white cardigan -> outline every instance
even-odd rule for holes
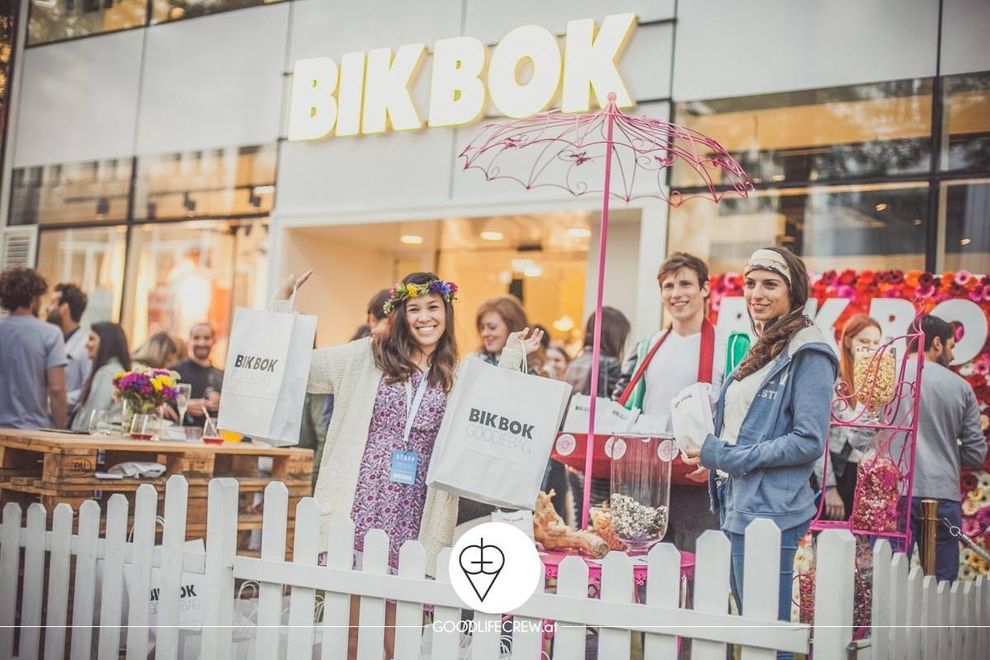
[[[321,512],[321,550],[329,547],[329,522],[332,515],[342,513],[350,517],[378,389],[383,375],[374,362],[370,338],[364,338],[341,346],[314,350],[307,389],[310,393],[334,394],[334,410],[328,430],[314,495]],[[458,498],[454,495],[428,487],[420,524],[419,541],[424,545],[427,555],[427,573],[432,575],[439,551],[451,545],[457,516]],[[500,359],[500,366],[516,368],[525,363],[521,347],[511,349],[507,346]]]

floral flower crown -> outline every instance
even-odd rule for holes
[[[456,295],[458,288],[455,283],[437,279],[421,284],[408,284],[398,283],[389,290],[389,298],[382,307],[386,315],[390,314],[397,305],[406,300],[420,297],[430,294],[438,294],[448,303],[457,299]]]

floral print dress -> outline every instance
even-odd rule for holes
[[[407,540],[418,538],[426,494],[426,475],[435,442],[446,406],[447,396],[441,387],[432,384],[427,387],[415,418],[407,447],[402,446],[407,413],[407,396],[405,382],[387,384],[383,376],[378,388],[367,442],[363,456],[351,514],[355,527],[355,550],[363,552],[364,536],[370,529],[383,529],[390,538],[389,564],[393,569],[397,567],[400,546]],[[415,483],[408,485],[390,481],[392,454],[396,448],[419,453]],[[414,393],[426,374],[414,372],[410,380]]]

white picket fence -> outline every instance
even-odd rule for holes
[[[420,658],[424,634],[424,604],[432,605],[430,658],[454,660],[462,654],[462,607],[446,575],[449,549],[439,556],[435,580],[426,578],[425,549],[415,540],[402,545],[398,575],[387,574],[388,538],[378,529],[366,535],[362,571],[352,570],[353,525],[346,516],[334,520],[326,568],[317,566],[319,518],[316,502],[307,498],[298,503],[292,562],[284,561],[288,496],[285,485],[274,481],[265,491],[261,558],[236,555],[238,483],[231,478],[210,482],[206,554],[184,549],[188,484],[177,475],[167,481],[161,561],[154,560],[157,493],[150,484],[139,487],[129,541],[127,500],[116,494],[108,502],[104,538],[99,537],[100,511],[96,502],[86,502],[78,513],[78,533],[73,534],[73,513],[66,504],[55,508],[51,530],[46,530],[46,511],[39,503],[28,507],[26,527],[18,504],[5,505],[0,526],[0,658],[64,658],[116,658],[123,647],[128,658],[178,658],[195,635],[201,658],[347,658],[351,595],[361,597],[357,658],[381,660],[387,599],[396,602],[395,659]],[[775,649],[808,654],[813,630],[807,625],[777,622],[779,529],[768,521],[756,521],[747,530],[743,617],[728,613],[730,544],[719,532],[708,532],[698,541],[693,610],[679,607],[680,560],[670,544],[656,545],[649,557],[645,603],[636,603],[632,561],[623,553],[611,553],[604,561],[599,599],[588,598],[588,566],[576,557],[560,564],[556,592],[538,592],[514,613],[512,658],[568,660],[585,657],[586,627],[598,628],[598,658],[611,660],[631,657],[631,632],[644,632],[644,659],[677,658],[678,638],[693,640],[691,658],[725,660],[727,643],[741,646],[743,660],[775,658]],[[871,648],[876,658],[935,657],[978,658],[988,649],[987,629],[951,627],[988,623],[990,593],[983,582],[937,586],[913,573],[909,578],[903,556],[890,557],[889,545],[879,544],[875,588],[890,597],[874,599],[874,620],[885,626],[912,624],[915,628],[880,628]],[[854,538],[846,531],[825,531],[818,538],[818,575],[830,577],[818,582],[815,599],[814,653],[817,658],[844,658],[852,637]],[[193,636],[177,627],[182,573],[203,575],[204,624]],[[499,616],[477,613],[468,657],[480,660],[501,658]],[[258,584],[255,621],[247,639],[235,615],[235,583],[245,580]],[[127,627],[122,626],[125,563],[130,565],[130,594],[148,593],[154,568],[162,583],[156,626],[148,626],[149,599],[128,598]],[[552,644],[543,637],[542,621],[558,622]],[[101,567],[99,607],[95,607],[97,564]],[[75,569],[69,618],[70,566]]]

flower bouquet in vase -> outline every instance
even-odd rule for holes
[[[178,392],[177,382],[178,374],[166,369],[141,368],[119,373],[113,378],[113,395],[115,399],[122,401],[124,410],[122,429],[125,434],[130,431],[133,418],[137,414],[148,415],[160,415],[160,410],[163,405],[175,402]]]

